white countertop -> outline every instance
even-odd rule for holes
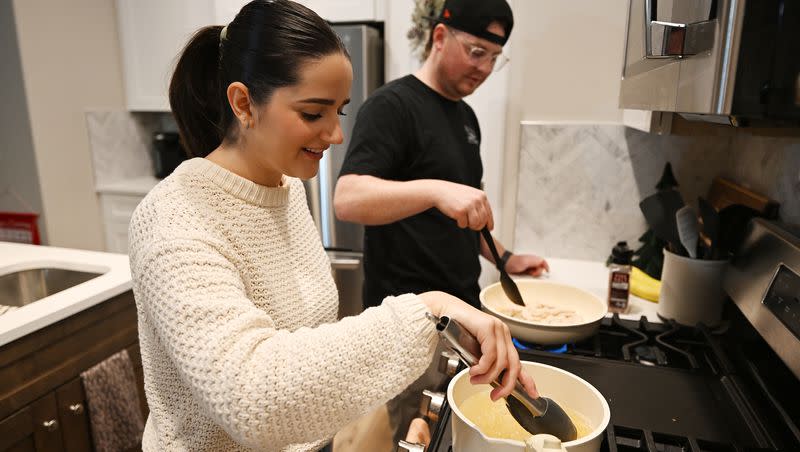
[[[603,262],[550,258],[546,258],[551,272],[540,279],[563,283],[578,287],[596,295],[602,300],[607,300],[609,271]],[[657,304],[630,294],[628,312],[619,316],[623,319],[639,320],[641,316],[646,316],[649,322],[658,323],[663,323],[657,316]],[[611,316],[612,312],[606,315]]]
[[[100,273],[103,275],[12,311],[0,315],[0,346],[79,312],[131,289],[131,278],[128,255],[51,247],[28,245],[6,242],[0,242],[0,276],[22,270],[48,267]]]
[[[140,178],[125,179],[105,184],[98,184],[96,187],[96,192],[101,193],[110,194],[127,195],[144,196],[158,184],[161,180],[151,176],[138,177]]]

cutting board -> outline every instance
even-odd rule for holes
[[[765,196],[752,191],[728,179],[721,177],[716,177],[713,181],[709,191],[707,199],[712,206],[719,212],[726,207],[733,204],[740,204],[753,209],[762,214],[769,219],[773,219],[777,217],[780,204],[772,200]]]

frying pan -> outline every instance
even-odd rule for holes
[[[549,345],[572,343],[588,338],[596,333],[607,311],[607,304],[594,294],[570,285],[549,281],[520,279],[515,281],[528,307],[532,307],[539,303],[573,311],[579,316],[580,320],[571,323],[551,324],[524,320],[505,313],[509,309],[520,308],[507,299],[499,282],[488,286],[481,291],[479,297],[484,311],[499,318],[509,326],[512,337],[536,344]]]

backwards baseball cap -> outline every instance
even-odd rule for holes
[[[503,46],[507,41],[513,27],[513,14],[506,0],[446,0],[443,8],[438,18],[435,18],[435,23],[441,23],[454,28]],[[505,36],[501,36],[486,29],[493,20],[501,23],[505,31]]]

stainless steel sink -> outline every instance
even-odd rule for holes
[[[92,279],[101,275],[101,273],[85,272],[55,268],[39,268],[20,271],[0,276],[0,305],[21,307]]]

